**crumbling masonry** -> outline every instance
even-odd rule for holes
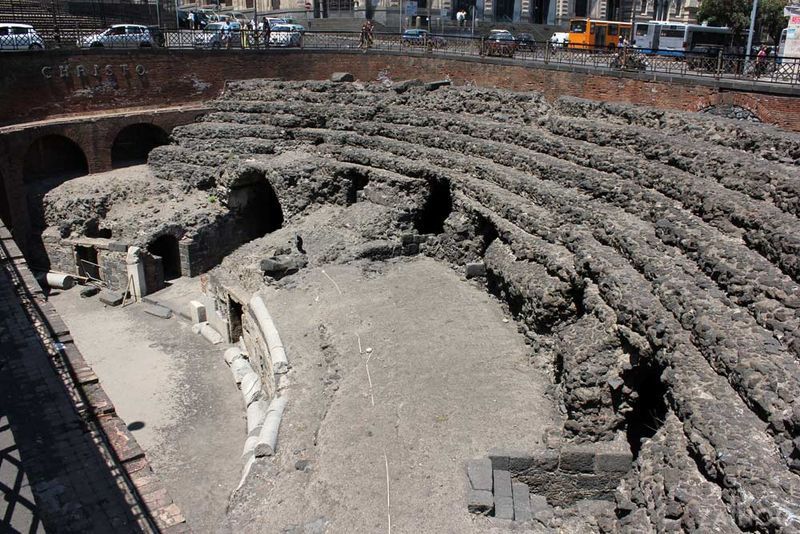
[[[626,473],[612,468],[613,479],[595,494],[575,490],[579,498],[607,499],[610,507],[574,509],[593,530],[643,532],[651,530],[788,532],[800,530],[800,170],[800,136],[749,122],[564,98],[550,106],[540,95],[463,87],[432,88],[413,82],[372,84],[233,82],[201,122],[174,129],[172,144],[154,149],[149,158],[152,173],[133,185],[110,181],[85,192],[73,180],[45,197],[45,247],[53,265],[73,270],[75,246],[92,247],[107,283],[122,288],[119,271],[129,246],[143,250],[148,287],[159,288],[166,276],[203,274],[216,324],[231,340],[254,336],[246,305],[252,293],[303,268],[359,259],[425,254],[461,269],[468,263],[485,264],[485,287],[505,302],[532,348],[531,372],[548,373],[565,421],[554,451],[589,450],[589,459],[623,447],[633,465]],[[604,477],[609,474],[556,464],[541,472],[530,471],[547,451],[538,451],[520,470],[510,472],[514,483]],[[277,387],[266,365],[260,365],[270,394]],[[553,514],[533,515],[545,527],[554,527]],[[571,499],[562,493],[558,505],[569,508]]]

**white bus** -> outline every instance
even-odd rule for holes
[[[733,33],[728,27],[713,27],[700,25],[677,23],[671,23],[663,21],[652,21],[645,23],[635,23],[633,46],[646,53],[675,56],[683,56],[687,54],[706,55],[713,55],[731,44]]]

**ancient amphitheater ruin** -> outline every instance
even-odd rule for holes
[[[767,125],[700,114],[564,97],[549,101],[537,93],[384,78],[370,82],[248,80],[231,82],[196,122],[173,129],[169,143],[151,150],[147,164],[68,180],[42,193],[30,212],[39,240],[27,263],[103,281],[105,291],[160,309],[170,307],[157,295],[180,279],[192,290],[167,321],[192,325],[228,376],[218,384],[239,396],[227,440],[235,450],[235,482],[220,488],[226,500],[226,519],[193,527],[197,531],[278,532],[799,532],[800,522],[800,135]],[[205,472],[197,458],[184,468]]]

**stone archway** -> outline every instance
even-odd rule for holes
[[[112,168],[117,168],[146,163],[148,155],[153,148],[169,143],[169,135],[165,130],[151,123],[135,123],[122,128],[117,135],[112,145],[111,152],[111,158]]]
[[[46,135],[37,139],[30,144],[23,159],[23,180],[27,183],[32,183],[43,180],[57,179],[63,180],[87,174],[88,170],[87,158],[80,146],[72,140],[62,135]]]

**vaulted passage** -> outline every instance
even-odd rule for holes
[[[172,235],[166,234],[159,237],[148,245],[147,249],[152,255],[160,258],[163,268],[163,280],[171,280],[181,277],[181,270],[180,255],[178,243],[178,239]]]
[[[261,237],[282,227],[284,220],[283,212],[277,196],[271,185],[264,177],[254,182],[240,187],[231,189],[228,203],[230,208],[237,213],[243,226],[245,238],[249,240]]]
[[[26,183],[30,183],[38,180],[55,178],[66,179],[88,174],[88,166],[86,158],[82,150],[74,141],[59,135],[49,135],[38,139],[31,144],[25,155],[23,166],[23,176]]]
[[[117,168],[146,163],[148,155],[153,148],[169,143],[169,135],[161,128],[152,124],[142,123],[130,125],[122,129],[117,136],[112,146],[112,168]]]

